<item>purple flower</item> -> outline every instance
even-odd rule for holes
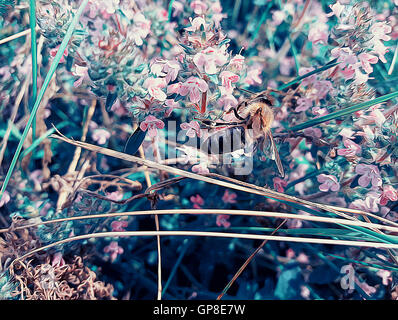
[[[194,205],[192,206],[196,209],[200,209],[203,204],[204,206],[204,199],[198,194],[194,196],[192,196],[191,195],[190,200]]]
[[[233,192],[231,193],[228,192],[228,190],[225,190],[225,192],[222,198],[222,201],[226,204],[228,203],[233,204],[237,202],[236,200],[237,194]]]
[[[128,226],[128,222],[126,221],[113,221],[111,224],[112,231],[117,232],[122,232],[127,231],[124,229]]]
[[[114,241],[112,241],[109,245],[104,248],[104,253],[108,253],[110,254],[111,262],[112,262],[116,259],[118,255],[123,253],[124,252],[123,248],[118,246],[118,242]]]
[[[144,131],[148,130],[149,136],[153,138],[154,137],[157,135],[157,129],[162,129],[164,128],[164,124],[162,120],[160,120],[155,117],[151,115],[150,115],[145,118],[145,120],[140,124],[140,128],[143,132]]]
[[[350,139],[344,139],[343,143],[346,148],[344,149],[339,149],[337,150],[337,154],[343,156],[350,156],[359,155],[361,152],[361,147]]]
[[[320,174],[317,178],[317,181],[322,184],[319,186],[319,190],[323,192],[328,192],[329,190],[334,191],[338,191],[340,188],[340,186],[336,177],[333,175]]]
[[[198,164],[193,166],[192,169],[193,172],[199,174],[208,174],[210,172],[208,168],[206,163],[200,163]]]
[[[394,189],[391,185],[386,185],[388,186],[384,186],[383,189],[380,199],[380,205],[386,205],[389,200],[392,201],[397,201],[398,199],[398,191]]]
[[[103,129],[95,129],[92,135],[93,140],[97,142],[97,143],[101,145],[105,144],[110,137],[111,135],[107,130]]]
[[[297,108],[295,110],[296,112],[305,111],[311,107],[312,107],[313,103],[311,99],[304,97],[300,97],[297,101]]]
[[[280,179],[282,178],[276,177],[272,179],[274,180],[273,181],[274,189],[275,189],[279,192],[284,192],[284,189],[287,185],[287,181]]]
[[[189,95],[191,102],[196,103],[200,101],[201,93],[206,92],[208,89],[208,84],[202,79],[195,77],[190,77],[183,83],[181,85],[178,91],[180,95],[185,96],[189,94]]]
[[[382,181],[378,167],[374,165],[358,164],[355,169],[356,173],[361,175],[358,182],[360,186],[365,187],[366,187],[371,183],[373,187],[377,187],[382,185]]]
[[[2,196],[0,200],[0,207],[4,206],[6,204],[10,201],[10,194],[6,191],[5,191]]]
[[[221,227],[222,225],[224,228],[228,228],[232,225],[231,224],[228,220],[230,216],[228,215],[218,215],[216,219],[216,222],[217,226]]]
[[[224,47],[218,48],[209,47],[196,54],[193,58],[193,61],[200,71],[211,75],[216,74],[218,70],[217,67],[222,66],[227,63],[229,55],[226,52]]]
[[[349,206],[349,208],[354,209],[356,209],[364,211],[369,212],[369,211],[375,213],[379,211],[377,200],[376,198],[369,196],[364,200],[360,199],[358,199],[352,202]]]
[[[201,132],[199,124],[197,121],[192,121],[188,123],[183,123],[180,125],[181,129],[186,130],[187,130],[186,134],[188,137],[193,138],[196,136],[201,137]]]

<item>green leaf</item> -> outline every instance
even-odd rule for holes
[[[20,154],[24,142],[31,126],[35,116],[45,92],[53,76],[67,46],[81,15],[89,0],[83,0],[80,6],[72,20],[71,24],[69,26],[65,36],[61,43],[57,53],[54,58],[49,71],[47,74],[42,87],[32,109],[32,111],[25,128],[16,150],[10,166],[7,173],[3,184],[1,188],[0,195],[0,199],[1,199],[10,179]]]
[[[329,114],[318,118],[312,119],[308,121],[290,128],[289,131],[297,131],[305,129],[322,123],[328,121],[343,117],[344,116],[349,115],[355,112],[366,109],[372,106],[398,97],[398,91],[390,93],[366,102],[363,102]]]

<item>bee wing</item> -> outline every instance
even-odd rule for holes
[[[279,156],[279,152],[278,151],[275,143],[271,132],[268,132],[268,136],[270,140],[271,144],[271,150],[272,158],[276,163],[278,169],[281,176],[284,177],[285,175],[283,166]]]

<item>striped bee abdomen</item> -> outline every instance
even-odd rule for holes
[[[210,134],[208,138],[201,144],[200,148],[202,152],[212,155],[219,155],[233,152],[238,150],[244,148],[246,141],[246,137],[245,128],[241,126],[236,127],[232,127],[221,130],[216,131]]]

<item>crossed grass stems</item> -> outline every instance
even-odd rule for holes
[[[17,262],[25,259],[37,252],[51,248],[60,244],[91,238],[130,236],[156,236],[158,248],[158,300],[162,297],[160,236],[181,236],[216,237],[264,240],[261,244],[249,257],[217,298],[221,299],[233,283],[262,247],[269,241],[284,241],[304,243],[342,245],[386,249],[395,264],[398,264],[393,250],[398,248],[398,237],[384,232],[398,232],[398,224],[387,219],[363,211],[321,204],[302,199],[217,174],[200,175],[166,165],[146,160],[141,152],[141,158],[89,144],[84,142],[87,129],[83,130],[82,141],[71,140],[59,133],[51,136],[64,142],[77,146],[74,159],[69,169],[74,170],[82,148],[90,151],[132,162],[153,169],[170,173],[177,176],[151,186],[148,170],[144,170],[147,182],[148,188],[144,193],[136,195],[123,202],[131,201],[144,197],[153,200],[156,195],[156,191],[185,179],[192,179],[261,196],[287,204],[296,209],[301,209],[311,214],[307,216],[289,213],[239,210],[193,209],[157,210],[96,214],[87,216],[78,216],[44,221],[37,223],[14,226],[0,230],[1,233],[48,224],[60,223],[66,221],[123,216],[156,215],[156,231],[136,231],[91,233],[67,238],[33,250],[14,260],[9,267]],[[177,214],[221,214],[251,216],[260,216],[270,218],[280,218],[284,220],[268,235],[242,233],[202,231],[159,231],[158,215]],[[46,90],[56,70],[65,49],[70,39],[88,0],[83,0],[76,12],[46,76],[43,85],[37,95],[37,56],[38,52],[37,47],[35,18],[35,0],[30,0],[30,29],[0,41],[1,44],[31,33],[32,71],[32,101],[34,101],[29,118],[0,191],[0,197],[2,197],[14,169],[31,125],[33,130],[33,141],[30,152],[42,141],[57,129],[54,128],[48,131],[45,137],[35,137],[35,117]],[[275,236],[277,232],[288,233],[289,229],[281,229],[288,219],[297,219],[316,222],[329,223],[356,232],[355,236],[342,236],[351,240],[341,240],[339,235],[331,237],[329,233],[324,229],[316,234],[327,238]],[[376,104],[398,97],[397,91],[366,102],[348,107],[318,118],[310,120],[290,128],[288,132],[296,132],[312,126],[348,115],[360,110],[364,110]],[[281,86],[278,90],[283,90],[298,83],[305,78],[313,74],[321,72],[336,66],[338,62],[332,61],[324,66]],[[97,198],[102,196],[86,190],[82,190]],[[314,235],[302,228],[303,234]],[[67,195],[63,194],[61,204],[65,201]],[[371,222],[370,218],[380,221],[380,223]],[[356,218],[361,216],[363,220]]]
[[[144,193],[136,195],[128,199],[114,202],[122,204],[144,197],[155,201],[157,191],[186,179],[193,179],[232,189],[262,196],[285,203],[297,208],[307,209],[312,215],[304,215],[288,213],[245,210],[199,209],[152,210],[114,213],[96,214],[85,216],[79,216],[43,221],[39,223],[29,224],[0,230],[0,233],[15,230],[68,221],[90,219],[130,216],[178,214],[223,214],[284,219],[273,232],[269,235],[241,233],[204,231],[162,231],[158,230],[152,231],[99,232],[71,237],[58,241],[31,251],[13,261],[10,266],[17,262],[22,261],[37,252],[70,242],[93,238],[132,236],[181,236],[217,237],[264,240],[261,244],[245,262],[217,299],[221,299],[228,289],[242,272],[247,265],[268,241],[281,241],[317,244],[325,244],[380,248],[386,249],[394,259],[394,253],[390,250],[398,248],[398,238],[384,233],[383,231],[398,233],[398,224],[370,213],[359,210],[336,207],[304,200],[268,189],[216,174],[200,175],[176,168],[106,148],[100,147],[80,141],[75,141],[64,136],[58,132],[50,137],[87,150],[138,164],[153,169],[167,172],[177,176],[148,187]],[[276,236],[277,231],[286,232],[286,229],[280,229],[288,219],[296,219],[321,223],[330,223],[359,233],[364,236],[359,241],[357,236],[352,237],[356,240],[340,240],[338,236],[329,238]],[[77,187],[75,191],[83,191],[92,196],[101,198],[101,196],[82,188]],[[385,224],[371,222],[369,218],[376,219]],[[342,218],[329,217],[326,213],[337,215]],[[364,217],[364,222],[353,216],[358,215]],[[326,232],[321,236],[328,237]],[[161,291],[160,285],[157,292]],[[158,300],[162,296],[158,294]],[[124,179],[126,183],[129,179]]]

